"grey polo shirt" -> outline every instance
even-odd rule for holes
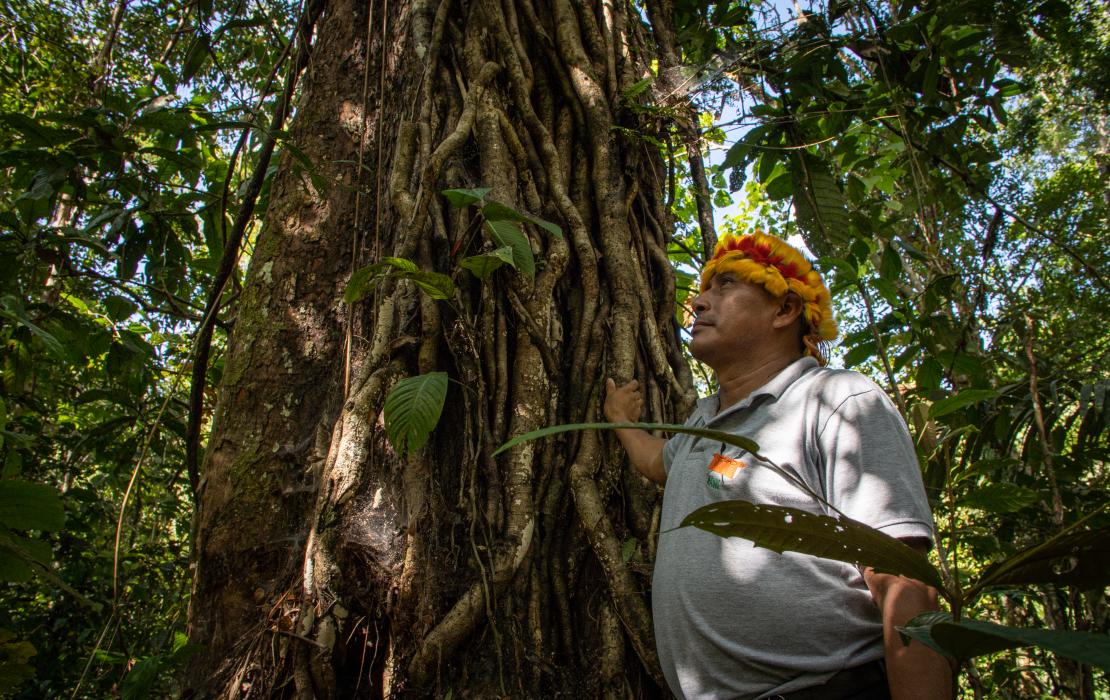
[[[663,456],[667,475],[652,593],[656,640],[664,672],[673,692],[680,698],[757,698],[818,685],[839,671],[883,657],[881,618],[859,571],[851,565],[792,552],[779,554],[738,538],[722,538],[694,528],[674,529],[687,514],[704,505],[732,499],[792,507],[824,514],[822,506],[798,487],[756,461],[748,452],[707,439],[678,435],[668,439]],[[818,367],[813,358],[802,358],[787,367],[747,398],[719,413],[717,396],[702,398],[687,424],[724,430],[756,440],[761,453],[797,476],[846,515],[896,537],[933,537],[933,525],[915,453],[905,424],[883,390],[859,373]],[[717,451],[747,464],[730,475],[707,470]]]

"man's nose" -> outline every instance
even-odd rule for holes
[[[708,309],[708,304],[703,297],[703,295],[699,294],[691,301],[691,306],[695,314],[699,314],[707,309]]]

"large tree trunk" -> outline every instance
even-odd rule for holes
[[[237,311],[203,469],[196,532],[196,576],[190,616],[191,640],[203,645],[186,678],[198,696],[374,697],[419,694],[620,696],[664,694],[651,631],[648,597],[659,497],[656,489],[631,470],[612,437],[587,432],[523,445],[494,459],[490,453],[510,437],[541,426],[598,419],[604,379],[640,377],[652,419],[681,420],[694,396],[673,320],[674,282],[666,254],[671,224],[662,199],[666,169],[650,139],[668,126],[660,111],[639,108],[651,91],[629,98],[621,93],[649,75],[656,37],[635,8],[619,0],[375,0],[368,6],[348,0],[331,0],[322,15],[291,130],[293,143],[315,164],[311,174],[287,156],[280,165]],[[565,238],[525,223],[538,265],[534,280],[506,266],[479,282],[458,261],[492,246],[471,208],[450,209],[441,189],[491,187],[490,199],[561,224]],[[442,419],[427,445],[407,456],[394,452],[381,427],[383,399],[397,379],[438,369],[453,378]],[[455,278],[455,299],[436,302],[409,282],[386,281],[351,308],[341,301],[350,272],[385,256],[402,257]],[[653,23],[669,22],[669,2],[650,8]],[[670,42],[671,28],[659,25],[659,41]]]

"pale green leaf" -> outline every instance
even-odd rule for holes
[[[445,300],[453,298],[455,288],[452,279],[448,276],[441,273],[425,271],[413,271],[396,274],[397,277],[411,280],[423,291],[434,299]]]
[[[400,380],[391,390],[384,403],[384,417],[385,427],[391,443],[398,452],[412,451],[422,447],[437,424],[443,408],[447,390],[448,378],[446,372],[433,372]]]
[[[481,279],[485,279],[494,271],[504,264],[508,264],[515,267],[512,247],[505,246],[489,253],[467,257],[460,261],[460,265],[474,274]]]
[[[450,189],[442,191],[442,193],[453,207],[460,208],[481,201],[491,190],[491,188],[483,187],[482,188],[464,189]]]

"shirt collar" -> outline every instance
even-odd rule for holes
[[[758,398],[762,396],[769,396],[773,400],[777,400],[781,395],[793,382],[810,369],[817,366],[817,362],[813,357],[803,356],[778,372],[762,386],[754,390],[744,399],[734,404],[718,414],[719,400],[718,393],[699,399],[697,403],[699,412],[706,423],[713,422],[735,412],[748,408]]]

